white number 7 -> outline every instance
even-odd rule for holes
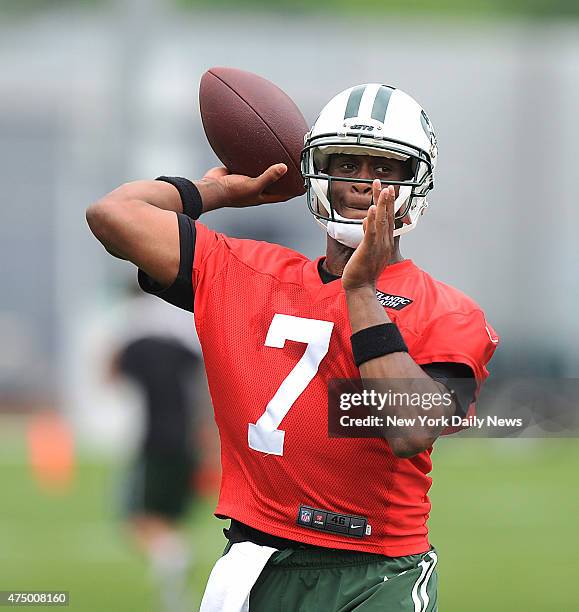
[[[283,455],[285,431],[277,429],[291,407],[317,373],[320,363],[327,353],[334,323],[325,321],[280,314],[275,314],[266,337],[265,346],[283,348],[286,340],[306,343],[307,347],[304,354],[282,383],[268,404],[265,411],[255,424],[248,424],[248,443],[250,448],[268,454]]]

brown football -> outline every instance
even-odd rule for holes
[[[215,154],[232,173],[256,177],[273,164],[284,162],[288,168],[287,173],[269,189],[268,193],[279,195],[288,199],[305,193],[304,181],[300,169],[300,154],[308,128],[302,113],[286,93],[268,80],[249,72],[233,68],[216,67],[210,69],[202,76],[199,93],[200,109],[203,126],[208,140]]]

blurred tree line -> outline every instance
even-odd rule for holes
[[[379,13],[404,16],[479,17],[489,17],[558,18],[579,17],[579,0],[314,0],[158,0],[159,4],[186,9],[221,10],[226,9],[241,11],[275,12],[304,14],[311,13],[337,13],[348,14],[371,10],[373,14]],[[27,13],[39,10],[43,11],[69,6],[104,7],[123,4],[126,0],[2,0],[0,4],[0,13]]]
[[[355,13],[359,14],[363,11],[370,10],[374,13],[415,16],[419,15],[475,17],[486,17],[516,16],[536,18],[579,17],[579,0],[573,0],[314,0],[234,0],[174,0],[182,6],[192,8],[229,8],[253,10],[309,13],[322,13],[326,12]]]

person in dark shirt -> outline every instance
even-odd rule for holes
[[[180,524],[190,506],[194,493],[194,480],[199,461],[194,432],[194,384],[199,378],[202,361],[197,353],[167,332],[151,324],[149,334],[144,333],[147,326],[141,325],[139,330],[118,347],[111,366],[113,377],[125,377],[138,387],[143,398],[144,433],[128,479],[125,509],[131,534],[138,547],[147,556],[157,588],[162,610],[176,612],[190,608],[187,601],[186,582],[191,552],[180,532]],[[140,297],[135,300],[142,303],[149,298]]]

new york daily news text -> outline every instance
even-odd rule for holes
[[[472,379],[469,388],[467,379],[448,379],[445,385],[439,385],[440,392],[432,392],[432,381],[423,379],[413,380],[331,380],[328,388],[328,436],[333,437],[384,437],[386,428],[395,428],[401,436],[417,427],[443,427],[446,433],[455,433],[457,437],[577,437],[579,433],[579,379],[502,378],[488,380],[472,396]],[[459,398],[468,406],[460,405]]]

